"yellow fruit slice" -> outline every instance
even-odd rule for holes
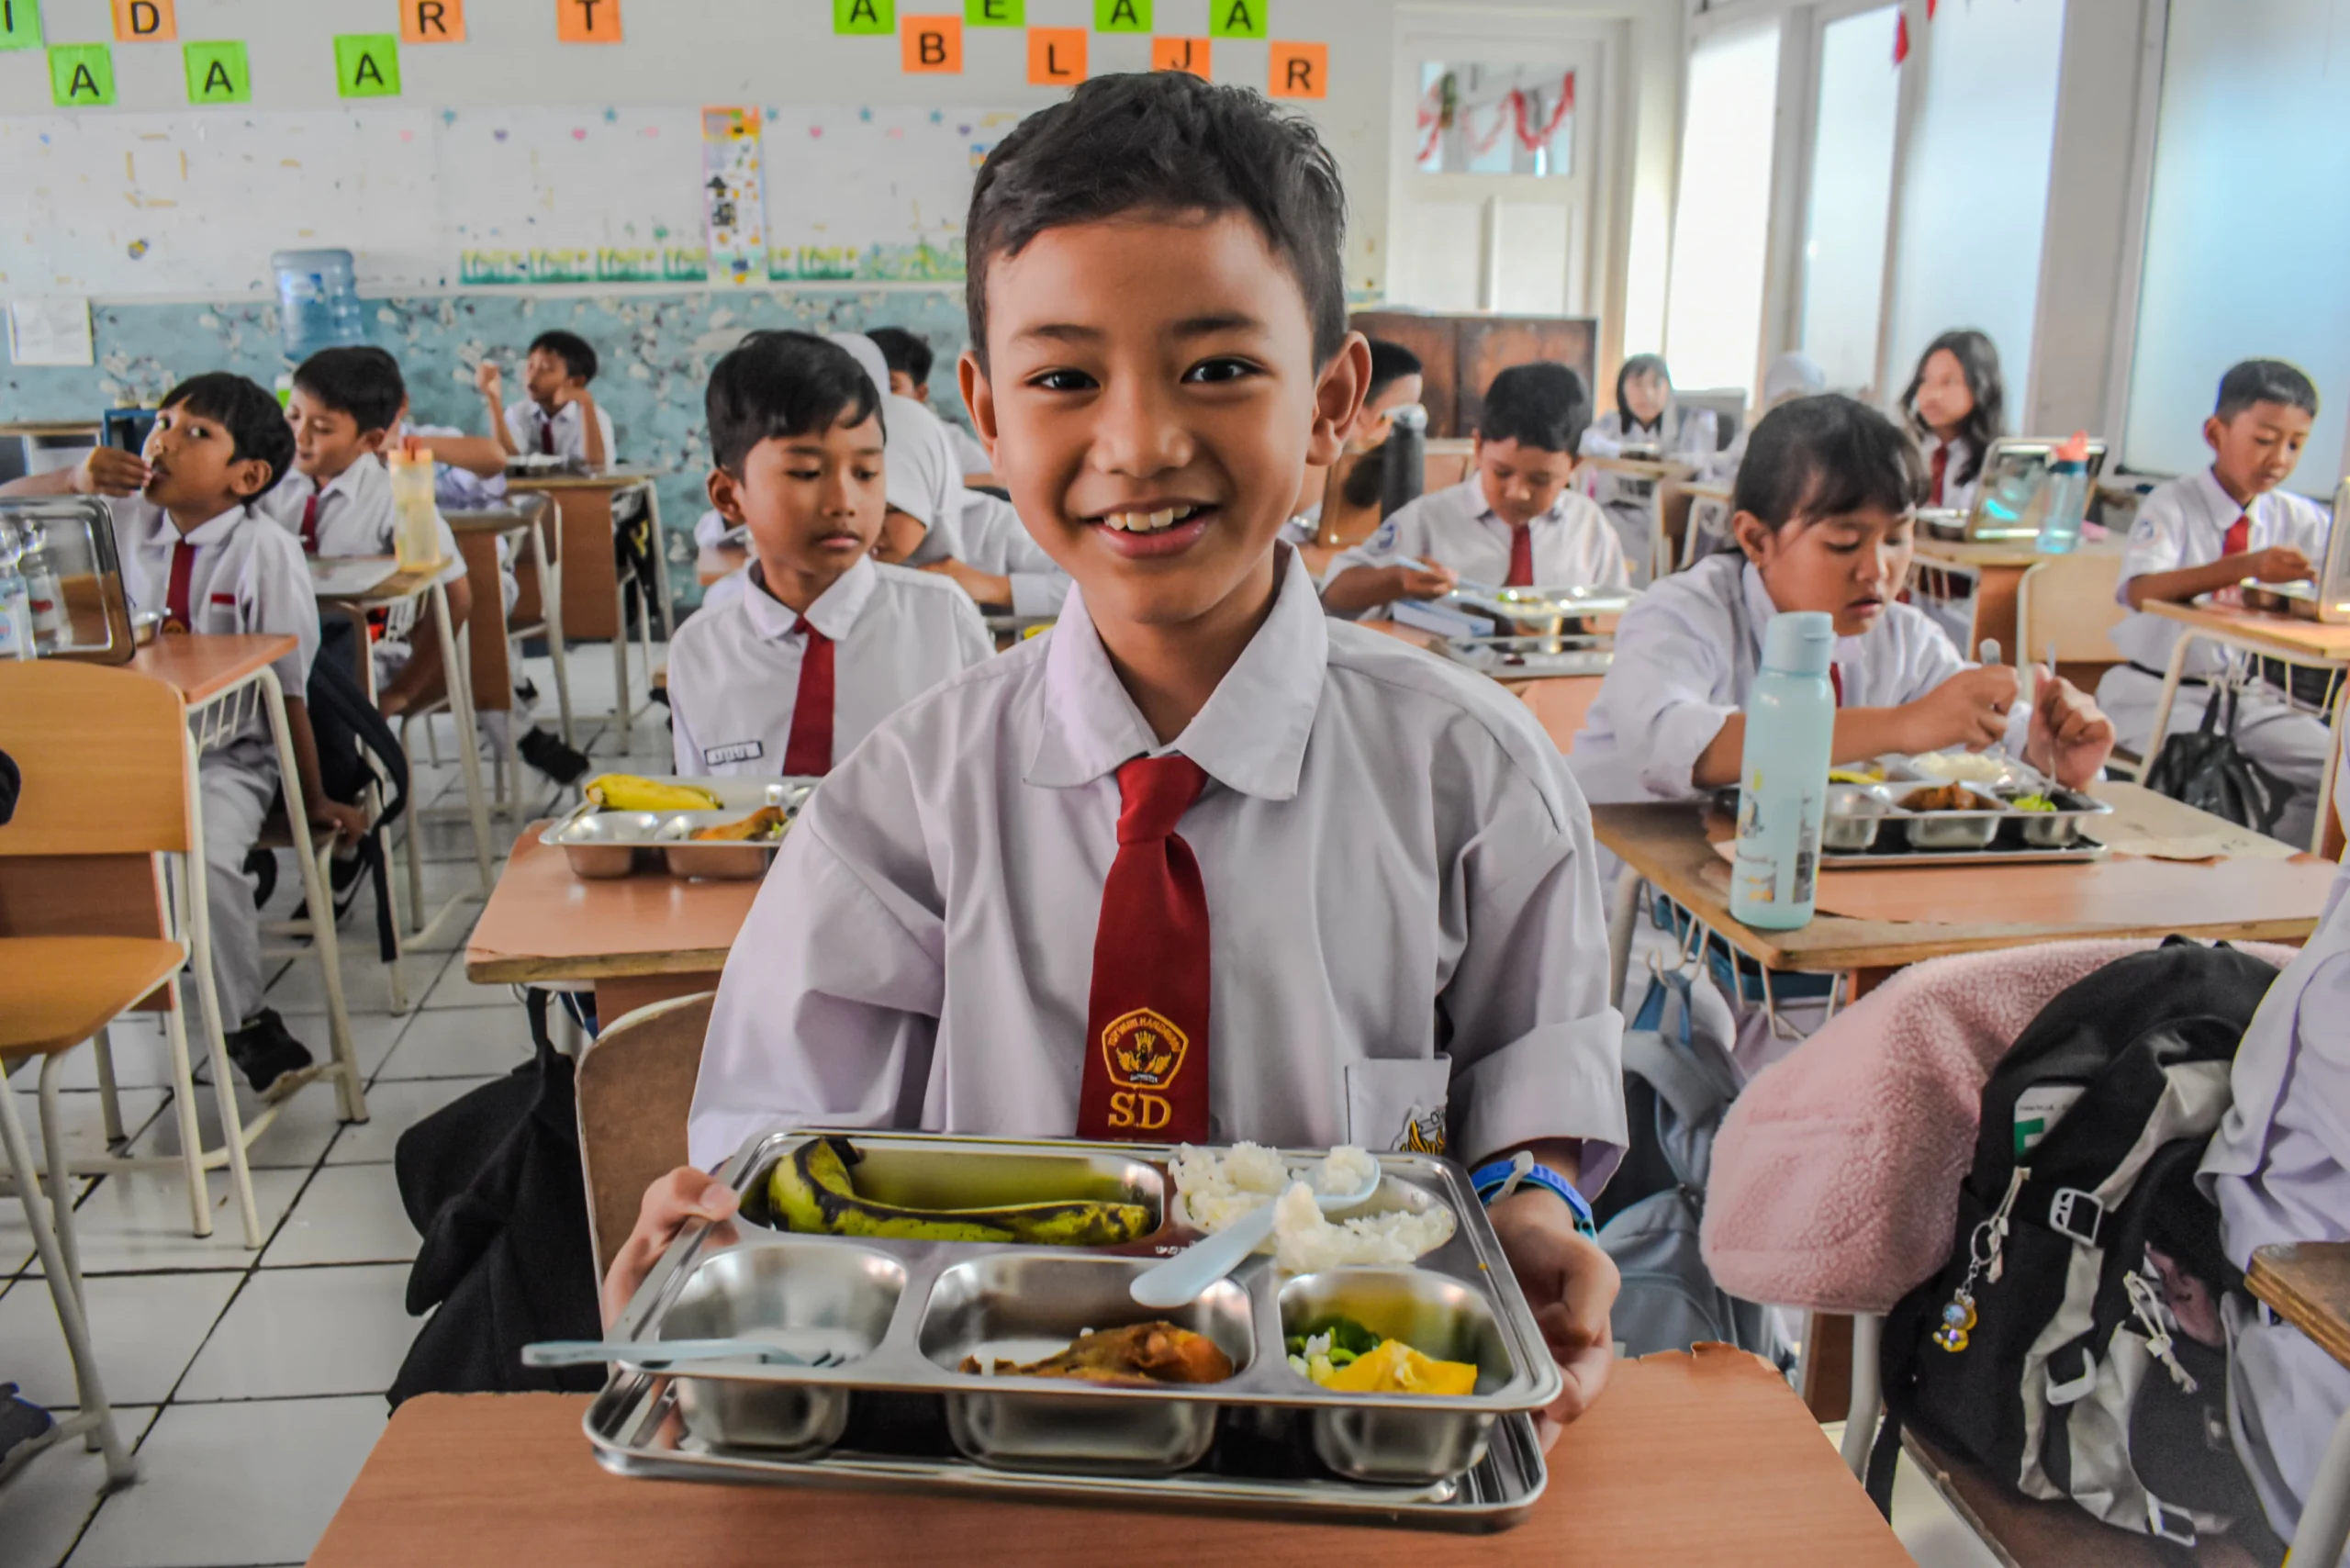
[[[1321,1379],[1321,1385],[1333,1391],[1373,1394],[1402,1393],[1448,1396],[1473,1394],[1479,1371],[1474,1364],[1436,1361],[1397,1340],[1385,1339],[1373,1351]]]

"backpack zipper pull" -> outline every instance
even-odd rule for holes
[[[2124,1271],[2122,1283],[2135,1316],[2147,1333],[2147,1349],[2165,1368],[2181,1392],[2191,1394],[2199,1393],[2199,1383],[2175,1357],[2173,1338],[2168,1327],[2169,1313],[2153,1285],[2136,1271]]]
[[[1978,1276],[1995,1285],[2003,1273],[2003,1249],[2012,1210],[2030,1174],[2029,1168],[2019,1166],[2012,1172],[2010,1183],[1997,1212],[1977,1226],[1970,1237],[1970,1260],[1967,1272],[1941,1314],[1942,1326],[1930,1336],[1932,1342],[1953,1354],[1964,1351],[1979,1319],[1974,1291]]]

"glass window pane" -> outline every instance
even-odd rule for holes
[[[2345,467],[2343,408],[2350,397],[2350,293],[2342,281],[2350,246],[2350,91],[2345,91],[2342,62],[2350,56],[2350,18],[2331,0],[2172,0],[2123,455],[2133,468],[2188,473],[2210,462],[2200,433],[2223,370],[2245,357],[2278,357],[2297,363],[2319,383],[2322,408],[2290,487],[2325,498]],[[2331,73],[2322,39],[2334,39]]]
[[[1898,7],[1887,6],[1833,21],[1822,29],[1803,273],[1801,349],[1820,365],[1830,387],[1864,388],[1874,380],[1882,300],[1900,74],[1892,62]]]
[[[1690,61],[1667,307],[1665,350],[1676,384],[1687,387],[1749,387],[1756,378],[1766,256],[1780,33],[1776,20],[1761,28],[1717,31],[1698,41]]]
[[[1421,67],[1421,96],[1416,111],[1418,172],[1567,176],[1572,173],[1575,80],[1573,69],[1563,63],[1493,64],[1427,62]]]
[[[2000,4],[1943,5],[1932,25],[1928,75],[1904,177],[1892,327],[1891,396],[1901,390],[1925,345],[1945,330],[1972,327],[1988,333],[1999,353],[2010,410],[2023,406],[2036,313],[2063,39],[2064,0],[2000,0]]]

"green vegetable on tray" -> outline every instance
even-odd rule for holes
[[[1335,1316],[1311,1324],[1304,1333],[1289,1336],[1285,1340],[1285,1351],[1292,1356],[1308,1355],[1308,1340],[1326,1341],[1326,1354],[1334,1365],[1344,1365],[1376,1350],[1381,1338],[1350,1317]]]
[[[2014,797],[2009,803],[2016,810],[2028,812],[2053,813],[2059,810],[2058,804],[2044,793],[2034,793]]]

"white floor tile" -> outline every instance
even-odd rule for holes
[[[520,1018],[520,1007],[513,987],[508,984],[476,985],[467,978],[463,962],[459,959],[451,963],[422,1003],[422,1011],[429,1012],[457,1008],[503,1008],[512,1010]]]
[[[401,1204],[392,1168],[385,1164],[324,1167],[314,1175],[280,1233],[263,1256],[263,1268],[340,1263],[405,1263],[414,1257],[420,1241]]]
[[[370,1119],[364,1124],[344,1126],[325,1159],[329,1167],[393,1160],[398,1137],[415,1124],[489,1079],[443,1079],[382,1081],[370,1089],[367,1095]]]
[[[408,1317],[403,1304],[408,1269],[401,1265],[262,1271],[251,1277],[214,1329],[178,1390],[177,1402],[340,1394],[380,1394],[388,1389],[423,1319]]]
[[[407,1023],[408,1015],[395,1015],[386,1012],[352,1011],[350,1015],[353,1049],[364,1079],[374,1076],[388,1058]],[[282,1014],[283,1022],[294,1037],[308,1046],[319,1061],[329,1058],[331,1038],[328,1016],[323,1011],[313,1014]],[[409,955],[405,958],[411,1005],[420,1001],[436,977],[443,958],[439,955]]]
[[[98,1506],[106,1480],[103,1456],[86,1451],[80,1441],[66,1441],[45,1451],[10,1482],[6,1495],[5,1543],[7,1562],[31,1568],[49,1568],[63,1561]],[[115,1406],[118,1434],[126,1444],[136,1445],[156,1417],[156,1408]]]
[[[85,1091],[59,1091],[60,1117],[69,1158],[77,1160],[98,1159],[109,1153],[104,1135],[102,1096],[93,1089]],[[119,1089],[118,1098],[124,1131],[135,1138],[162,1108],[169,1095],[161,1089]],[[17,1107],[37,1159],[45,1163],[48,1156],[39,1113],[39,1097],[30,1085],[17,1084]],[[0,1167],[5,1167],[5,1157],[0,1157]]]
[[[319,1082],[302,1090],[285,1103],[275,1119],[248,1147],[248,1160],[253,1169],[289,1169],[306,1170],[317,1165],[332,1141],[339,1123],[339,1103],[331,1083]],[[177,1107],[157,1115],[131,1148],[137,1155],[177,1156],[182,1148]],[[218,1149],[223,1144],[216,1091],[207,1085],[196,1090],[194,1099],[203,1148]],[[267,1108],[241,1081],[236,1091],[240,1114],[246,1128]]]
[[[71,1560],[72,1568],[157,1568],[299,1561],[311,1551],[387,1419],[381,1397],[368,1397],[175,1406],[158,1417],[140,1449],[141,1483],[106,1500]]]
[[[241,1277],[231,1272],[89,1276],[83,1282],[91,1336],[108,1400],[135,1405],[160,1403],[169,1396],[236,1290]],[[78,1403],[70,1360],[45,1281],[27,1281],[0,1300],[0,1366],[33,1402],[53,1408]]]
[[[117,1086],[123,1088],[168,1088],[171,1082],[170,1052],[160,1014],[127,1016],[110,1028]],[[59,1083],[65,1090],[95,1089],[97,1085],[95,1049],[77,1048],[67,1056],[60,1070]],[[206,1048],[192,1014],[187,1032],[191,1063],[201,1061]],[[16,1081],[20,1089],[33,1088],[35,1076],[28,1072]]]
[[[74,1212],[84,1274],[168,1270],[245,1270],[255,1257],[244,1245],[242,1227],[225,1170],[209,1172],[208,1190],[213,1235],[199,1238],[191,1234],[188,1204],[181,1175],[175,1170],[149,1170],[113,1175],[100,1181]],[[269,1238],[301,1190],[305,1173],[297,1170],[253,1170],[252,1180],[264,1242]]]
[[[379,1074],[378,1081],[424,1078],[492,1076],[509,1071],[533,1055],[527,1017],[520,1004],[510,1002],[503,1011],[472,1008],[426,1010],[411,1020]]]
[[[21,1200],[4,1172],[0,1170],[0,1282],[36,1266],[35,1247]],[[73,1202],[78,1204],[95,1183],[95,1178],[73,1178]],[[7,1374],[0,1372],[0,1381]]]
[[[360,1014],[388,1014],[391,1002],[388,971],[376,958],[371,925],[362,944],[358,931],[343,933],[341,975],[346,1012],[355,1016]],[[284,1015],[326,1014],[327,1004],[322,969],[317,958],[306,951],[296,957],[267,988],[263,1003]],[[318,1053],[325,1037],[322,1030],[316,1039],[304,1038],[304,1043]],[[417,982],[409,981],[412,999]]]

